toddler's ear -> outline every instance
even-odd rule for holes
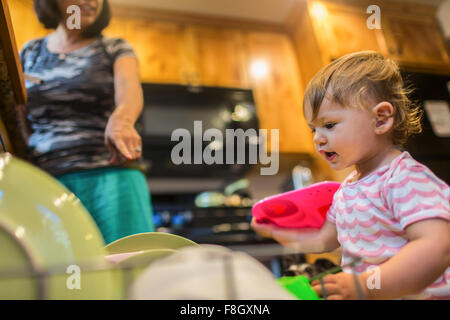
[[[376,105],[372,110],[375,122],[375,134],[384,134],[391,130],[394,124],[394,108],[391,103],[384,101]]]

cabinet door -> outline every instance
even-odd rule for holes
[[[9,7],[15,36],[18,50],[20,51],[23,46],[27,41],[47,35],[51,31],[45,29],[40,23],[36,15],[33,10],[33,4],[31,0],[8,0],[7,3]]]
[[[385,31],[386,36],[392,57],[396,59],[401,63],[407,65],[444,65],[449,63],[449,56],[442,36],[439,28],[434,20],[430,18],[416,18],[396,16],[388,16],[386,20],[387,22],[387,27]]]
[[[270,129],[279,129],[279,152],[302,152],[313,153],[312,135],[302,114],[302,86],[294,50],[289,37],[283,34],[259,32],[248,32],[247,37],[249,75],[255,98],[261,129],[267,129],[270,136]],[[271,141],[269,135],[268,147],[270,148]]]
[[[344,5],[328,4],[321,7],[323,12],[319,15],[314,7],[310,7],[310,13],[313,20],[314,27],[320,43],[322,51],[328,59],[330,61],[349,53],[365,50],[373,50],[385,54],[387,53],[386,43],[381,29],[369,29],[367,25],[367,20],[370,15],[365,12],[364,8],[343,6]]]
[[[232,29],[196,26],[189,26],[187,32],[187,38],[190,42],[186,49],[189,56],[186,62],[189,66],[190,70],[193,74],[187,74],[188,78],[192,77],[199,82],[199,84],[210,86],[243,87],[248,87],[248,79],[245,64],[245,51],[243,35],[241,31]]]
[[[115,18],[106,31],[106,35],[123,37],[132,44],[139,59],[142,81],[165,83],[193,84],[215,86],[248,87],[248,80],[245,67],[245,51],[242,33],[238,30],[232,30],[221,28],[193,26],[174,22],[157,22],[140,19]]]
[[[180,24],[169,22],[157,22],[141,19],[119,18],[114,18],[105,33],[107,36],[122,37],[132,45],[139,60],[140,70],[142,81],[161,83],[183,83],[183,68],[184,26]]]

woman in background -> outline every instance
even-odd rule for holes
[[[102,32],[109,24],[111,18],[108,0],[34,0],[34,7],[40,22],[47,28],[56,30],[43,38],[33,40],[25,44],[20,54],[24,73],[38,79],[34,82],[26,81],[28,96],[27,112],[32,131],[29,141],[29,157],[33,163],[54,176],[77,196],[93,217],[107,243],[131,234],[153,231],[151,201],[145,177],[139,170],[131,168],[132,162],[140,158],[142,154],[141,139],[134,126],[143,108],[143,96],[140,82],[137,59],[130,45],[122,39],[103,37]],[[80,13],[78,28],[73,29],[72,21],[76,12],[67,9],[72,5],[77,5]]]

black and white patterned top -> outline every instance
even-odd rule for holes
[[[30,158],[32,162],[52,175],[57,175],[74,171],[105,167],[109,166],[109,153],[104,141],[104,133],[108,119],[115,107],[114,73],[113,68],[114,63],[118,58],[126,55],[136,57],[134,52],[130,45],[122,39],[116,38],[109,38],[101,36],[88,46],[66,54],[59,54],[50,52],[47,47],[47,37],[33,40],[25,44],[20,54],[24,73],[31,76],[43,80],[40,84],[30,81],[25,82],[28,93],[27,116],[32,128],[32,132],[29,142]]]

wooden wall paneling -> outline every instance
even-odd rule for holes
[[[261,128],[268,129],[270,135],[270,129],[279,129],[279,148],[281,152],[304,152],[309,153],[313,152],[312,137],[302,113],[301,100],[303,92],[294,51],[290,39],[287,35],[274,33],[248,32],[247,39],[249,66],[255,61],[265,61],[268,65],[268,70],[265,76],[258,78],[250,76],[255,96]],[[270,147],[271,140],[269,139],[268,146]]]

